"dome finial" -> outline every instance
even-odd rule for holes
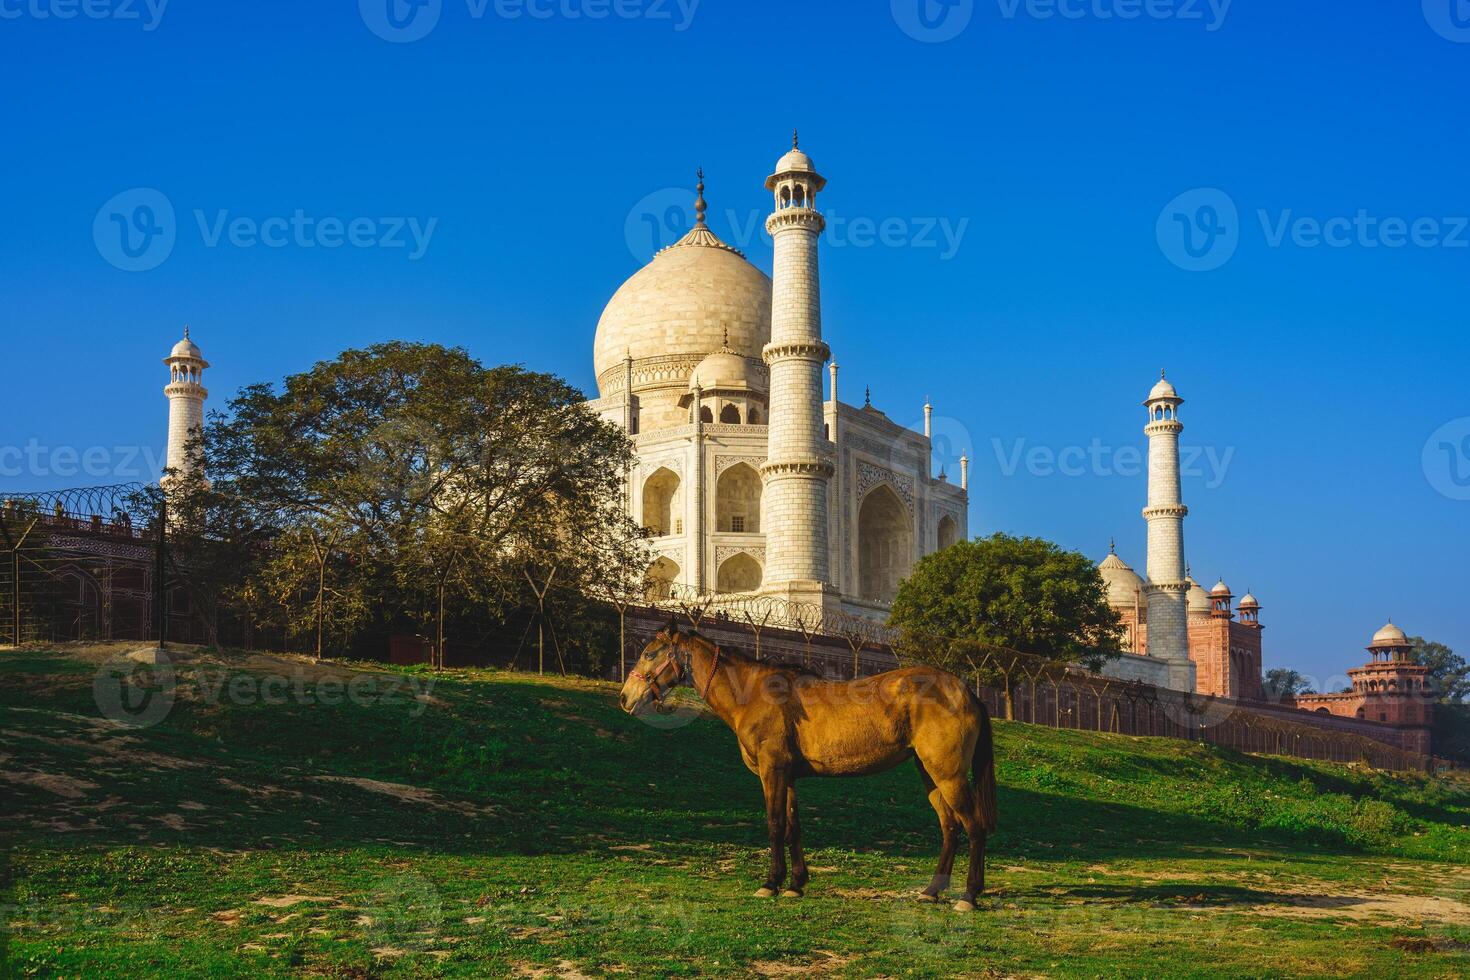
[[[697,197],[695,206],[696,210],[696,227],[706,226],[705,215],[707,208],[707,204],[704,197],[705,186],[704,181],[704,173],[701,166],[697,172],[698,183],[697,184]]]
[[[865,408],[872,408],[871,399],[871,386],[865,386]]]
[[[793,149],[799,149],[799,129],[795,128],[793,130]]]
[[[190,335],[190,327],[187,323],[184,327],[183,334],[184,339],[189,339]]]
[[[1110,537],[1110,554],[1116,555],[1116,543],[1114,537]]]

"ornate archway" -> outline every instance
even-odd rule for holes
[[[666,536],[679,533],[682,522],[680,518],[680,478],[672,471],[665,467],[659,469],[645,481],[642,494],[643,514],[642,523],[653,536]]]
[[[937,530],[937,549],[942,550],[956,544],[958,539],[958,526],[953,517],[946,515],[939,522]]]
[[[913,536],[908,513],[897,493],[885,483],[868,492],[859,509],[858,522],[859,596],[865,600],[891,603],[896,595],[900,581],[909,574],[913,563]]]
[[[755,533],[760,532],[762,482],[754,468],[743,462],[731,466],[720,474],[717,483],[717,527],[720,532]]]
[[[645,576],[645,595],[647,600],[654,601],[670,598],[672,587],[681,572],[678,564],[666,556],[660,556],[650,567]]]
[[[741,552],[730,557],[719,567],[717,579],[717,589],[721,594],[755,592],[760,586],[763,576],[761,566],[751,555]]]

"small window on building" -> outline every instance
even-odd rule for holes
[[[737,515],[731,517],[731,531],[737,533],[743,533],[745,530],[745,518],[741,515]]]
[[[674,534],[679,535],[683,534],[684,528],[682,519],[676,519],[674,522]]]

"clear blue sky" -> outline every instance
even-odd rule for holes
[[[929,394],[945,430],[971,443],[972,529],[1043,535],[1100,559],[1114,534],[1124,559],[1143,567],[1142,476],[1113,474],[1111,450],[1143,446],[1141,399],[1164,366],[1187,399],[1185,443],[1229,460],[1219,480],[1207,461],[1186,481],[1188,553],[1198,579],[1254,589],[1265,606],[1267,662],[1326,677],[1362,660],[1365,641],[1387,618],[1470,652],[1466,562],[1470,504],[1456,479],[1470,476],[1470,258],[1466,180],[1470,10],[1446,0],[1235,0],[1224,13],[1204,0],[1069,0],[1062,6],[987,0],[918,9],[918,0],[700,0],[541,0],[451,0],[398,14],[419,41],[389,44],[385,1],[214,3],[89,0],[103,17],[65,17],[69,0],[0,0],[6,234],[0,238],[0,321],[9,354],[0,447],[41,446],[40,466],[3,457],[5,488],[99,483],[131,475],[116,447],[161,447],[164,438],[163,357],[186,321],[210,359],[214,408],[241,385],[297,371],[346,347],[401,337],[464,345],[487,362],[517,361],[592,388],[591,340],[601,307],[652,246],[638,208],[663,211],[705,166],[714,227],[769,269],[769,245],[738,230],[769,206],[761,183],[796,127],[830,183],[823,206],[834,216],[890,223],[889,243],[869,244],[850,224],[823,251],[826,324],[851,401],[870,383],[877,405],[910,423]],[[208,239],[219,218],[264,220],[370,218],[369,237],[391,231],[387,218],[437,219],[427,249],[240,245]],[[105,202],[136,187],[156,189],[176,212],[174,248],[156,269],[127,273]],[[1421,222],[1421,243],[1388,248],[1373,230],[1313,248],[1297,219],[1356,218]],[[1098,447],[1072,476],[1009,460],[1021,451]],[[1199,246],[1208,227],[1226,228],[1202,271],[1184,271],[1183,221]],[[109,447],[105,474],[75,474],[58,448]],[[133,195],[111,213],[149,223]],[[939,230],[963,231],[953,255]]]

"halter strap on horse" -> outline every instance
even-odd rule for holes
[[[693,680],[690,657],[679,641],[679,635],[671,617],[670,641],[674,647],[674,652],[654,674],[650,674],[640,669],[634,669],[629,676],[641,679],[651,688],[658,703],[662,705],[669,691],[681,683],[688,682],[693,686]],[[701,699],[708,702],[708,694],[718,672],[722,651],[718,644],[713,644],[715,652],[711,665],[710,673],[700,694]],[[674,666],[675,673],[671,683],[661,688],[658,676],[670,665]]]

